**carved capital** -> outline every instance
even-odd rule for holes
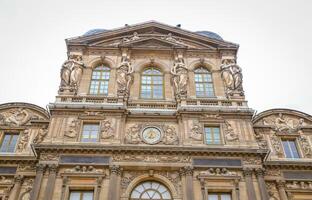
[[[113,174],[117,175],[121,175],[122,169],[120,166],[116,165],[112,165],[111,167],[110,165],[110,172]]]
[[[193,174],[193,167],[191,166],[186,166],[180,169],[180,175],[192,176]]]
[[[38,164],[37,163],[36,168],[37,173],[43,172],[46,166],[47,165],[42,164]]]
[[[265,173],[265,170],[262,168],[258,168],[255,170],[257,177],[263,177]]]
[[[17,184],[21,184],[24,178],[24,176],[20,175],[16,175],[14,178],[14,183]]]
[[[244,168],[243,171],[243,175],[246,177],[251,177],[252,175],[253,170],[250,168]]]
[[[56,164],[52,164],[48,166],[50,174],[51,173],[56,173],[57,172],[58,166]]]
[[[285,183],[286,185],[285,181],[281,180],[278,180],[276,183],[278,189],[284,189],[285,187]]]

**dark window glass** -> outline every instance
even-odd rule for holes
[[[95,95],[107,95],[108,93],[108,84],[110,76],[110,68],[103,65],[97,67],[93,70],[91,80],[89,93]]]
[[[299,158],[299,154],[297,149],[296,144],[294,140],[283,140],[282,142],[285,155],[286,158]]]
[[[81,140],[83,142],[97,142],[99,138],[98,136],[99,134],[99,125],[97,124],[84,124],[83,127],[82,135]]]
[[[163,74],[157,69],[152,67],[147,69],[142,73],[141,82],[141,98],[148,99],[162,99],[163,97]]]
[[[213,83],[211,74],[207,69],[203,67],[199,67],[194,71],[195,73],[195,84],[196,96],[199,97],[213,97],[214,95]]]
[[[15,150],[15,149],[19,135],[17,134],[8,133],[4,133],[1,143],[0,150],[0,152],[14,152]]]
[[[70,196],[69,200],[93,200],[93,191],[72,191],[70,192]]]

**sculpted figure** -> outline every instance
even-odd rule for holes
[[[244,93],[242,86],[242,78],[243,80],[242,72],[241,68],[237,65],[234,59],[224,59],[223,61],[222,59],[221,72],[221,76],[224,82],[224,84],[226,88],[226,92],[228,96],[231,96],[236,92],[240,93],[240,95],[243,95]]]
[[[303,135],[300,135],[299,137],[299,141],[301,145],[302,149],[303,152],[306,157],[311,158],[312,154],[312,152],[311,145],[309,144],[307,136]]]
[[[20,151],[20,152],[24,150],[25,149],[29,139],[29,130],[25,130],[22,136],[18,145],[17,146],[18,151]]]
[[[190,132],[191,132],[190,137],[195,140],[200,140],[198,141],[202,140],[202,133],[203,135],[202,129],[200,125],[201,124],[196,123],[194,124],[193,125],[193,126]]]
[[[228,121],[225,121],[226,128],[225,131],[225,139],[228,141],[235,141],[239,140],[238,136],[235,132],[234,134],[234,130],[231,125]]]
[[[126,56],[122,56],[121,64],[120,65],[117,70],[117,87],[118,85],[117,93],[122,96],[124,95],[128,96],[129,94],[130,85],[132,81],[132,74],[134,70],[133,67],[132,67],[128,57]]]
[[[177,135],[174,127],[170,126],[166,126],[164,127],[165,131],[164,129],[165,135],[165,139],[164,143],[167,144],[177,144],[178,140],[178,136]]]
[[[36,145],[37,144],[41,143],[44,139],[48,132],[48,130],[46,129],[40,128],[42,129],[39,129],[37,134],[33,141]]]
[[[77,119],[73,119],[70,123],[68,127],[69,127],[67,131],[65,132],[64,136],[71,138],[75,138],[77,137],[77,133],[78,133],[77,129],[79,122]]]
[[[132,144],[137,144],[141,142],[140,134],[141,126],[137,124],[136,124],[132,126],[127,130],[127,132],[125,138],[126,142]]]
[[[102,120],[101,127],[101,138],[105,139],[110,138],[114,136],[114,129],[112,127],[112,123],[108,120],[104,120],[103,122]]]
[[[68,60],[65,61],[62,66],[61,73],[61,85],[60,90],[63,91],[65,90],[76,91],[83,72],[84,63],[82,61],[82,56],[72,55],[70,55]]]
[[[277,137],[275,136],[271,136],[271,140],[272,146],[275,151],[277,155],[281,155],[282,153],[282,151],[280,143]]]
[[[19,108],[15,110],[11,110],[8,114],[1,115],[3,116],[1,117],[4,125],[15,126],[20,126],[25,124],[30,120],[31,116],[27,110],[23,108]]]
[[[180,58],[177,58],[172,69],[171,68],[171,73],[173,76],[173,81],[175,89],[176,96],[177,98],[186,97],[187,93],[188,71],[187,67],[185,65],[184,60],[181,56]]]

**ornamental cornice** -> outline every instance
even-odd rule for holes
[[[267,150],[257,149],[252,149],[230,148],[207,148],[207,146],[203,147],[174,146],[156,145],[151,149],[149,145],[135,145],[131,144],[125,145],[105,145],[99,144],[89,145],[80,144],[74,145],[48,144],[39,144],[37,145],[33,145],[35,150],[38,155],[44,153],[45,155],[53,153],[55,154],[66,153],[98,153],[98,152],[111,154],[115,152],[122,153],[142,153],[142,152],[147,154],[151,153],[168,154],[173,154],[194,155],[198,156],[215,155],[234,156],[238,156],[242,155],[247,156],[255,156],[255,155],[263,157],[267,154]]]

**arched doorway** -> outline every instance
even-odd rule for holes
[[[130,196],[130,200],[172,200],[172,197],[170,192],[168,188],[164,185],[158,182],[154,181],[146,181],[137,185],[132,191]]]

